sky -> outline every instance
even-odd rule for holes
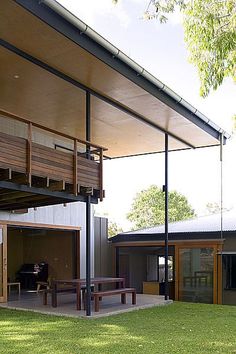
[[[141,18],[150,0],[119,0],[117,5],[113,4],[112,0],[60,0],[59,2],[92,28],[155,76],[213,121],[228,132],[232,133],[232,117],[236,112],[235,102],[236,88],[231,79],[226,79],[221,87],[204,99],[199,96],[199,81],[196,68],[188,62],[188,52],[184,40],[183,30],[181,24],[181,16],[177,13],[171,16],[167,24],[159,24],[156,20],[146,21]],[[106,199],[95,208],[96,215],[105,215],[122,227],[124,231],[130,229],[132,225],[127,221],[126,216],[131,207],[132,201],[137,193],[153,184],[161,187],[164,183],[164,156],[160,154],[146,156],[104,161],[104,184],[106,192]],[[206,211],[206,204],[210,202],[220,203],[220,171],[219,148],[201,149],[169,153],[169,189],[177,191],[185,195],[194,209],[197,215],[204,215]],[[236,193],[235,182],[236,178],[235,155],[236,142],[234,136],[224,148],[223,175],[223,206],[228,209],[236,207]]]

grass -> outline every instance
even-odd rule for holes
[[[22,354],[27,353],[33,354],[40,353],[65,353],[69,354],[78,353],[154,353],[171,354],[178,353],[182,354],[207,353],[236,353],[236,307],[228,306],[182,303],[174,303],[173,305],[146,309],[109,317],[96,319],[76,319],[37,314],[32,312],[24,312],[0,308],[0,353]]]

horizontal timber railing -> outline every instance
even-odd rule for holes
[[[75,195],[80,194],[92,195],[103,200],[104,193],[103,188],[103,152],[108,149],[96,144],[69,135],[30,121],[0,109],[0,116],[2,120],[0,131],[0,178],[11,179],[12,173],[21,175],[14,178],[20,183],[26,183],[30,186],[36,186],[49,188],[53,190],[65,190]]]

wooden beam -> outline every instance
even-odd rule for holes
[[[103,201],[103,149],[100,149],[99,166],[99,181],[100,197],[100,201]]]
[[[70,184],[71,183],[66,183],[65,190],[66,192],[71,193],[73,194],[74,192],[74,185]],[[80,187],[78,183],[77,186],[77,196],[80,192]]]
[[[21,192],[17,192],[16,194],[9,197],[10,198],[4,197],[4,199],[0,199],[0,207],[9,207],[12,209],[19,209],[19,206],[29,203],[32,203],[40,201],[49,200],[54,199],[52,198],[48,198],[47,196],[37,195],[30,194]],[[17,208],[13,208],[13,206],[17,206]]]
[[[5,169],[0,169],[0,180],[11,180],[12,178],[12,170],[9,168]]]
[[[48,188],[52,191],[65,191],[66,187],[65,181],[61,180],[62,181],[54,181],[50,180],[49,186]]]
[[[65,201],[57,198],[46,198],[48,199],[38,200],[30,200],[22,202],[17,201],[16,203],[6,204],[7,203],[1,204],[0,205],[0,210],[4,210],[8,211],[21,209],[28,208],[38,207],[45,206],[60,204],[61,204]]]
[[[14,193],[10,192],[9,192],[4,195],[0,195],[0,201],[1,203],[5,201],[18,200],[20,198],[28,197],[32,194],[28,193],[26,193],[18,191],[14,191]]]
[[[74,194],[77,195],[78,191],[78,159],[77,155],[78,147],[78,142],[76,138],[74,141],[74,146],[73,167],[73,180],[74,190]]]
[[[28,210],[28,208],[24,208],[24,209],[11,210],[11,213],[14,214],[24,214],[28,213],[29,208]]]
[[[50,180],[49,177],[42,177],[36,176],[32,176],[32,186],[34,186],[40,188],[48,188],[50,184]]]
[[[19,191],[29,193],[31,193],[35,195],[41,195],[51,197],[61,201],[61,203],[70,202],[81,201],[85,202],[85,196],[79,195],[76,196],[71,193],[69,193],[66,191],[50,191],[49,189],[33,187],[33,186],[29,187],[28,185],[19,184],[7,181],[0,181],[0,190],[6,189],[9,190]],[[91,201],[93,203],[97,203],[97,198],[96,198],[92,196]]]
[[[89,195],[93,195],[93,189],[92,187],[84,186],[80,186],[79,192],[80,194],[88,196]]]
[[[28,178],[26,174],[22,173],[20,173],[12,171],[12,179],[11,181],[18,184],[24,184],[22,185],[28,184]]]
[[[28,181],[28,185],[31,186],[31,182],[32,166],[32,123],[30,123],[32,122],[28,123],[28,132],[27,149],[27,171]]]
[[[4,196],[3,195],[15,193],[15,190],[5,189],[0,189],[0,196]]]

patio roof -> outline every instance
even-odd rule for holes
[[[21,0],[5,0],[1,2],[0,21],[1,43],[0,50],[0,78],[1,82],[0,95],[0,105],[1,109],[60,132],[75,136],[85,140],[86,91],[91,93],[91,142],[108,147],[107,154],[110,158],[164,151],[165,132],[169,133],[169,150],[176,150],[219,145],[222,133],[224,142],[230,136],[170,89],[60,5],[54,0],[33,1]]]

